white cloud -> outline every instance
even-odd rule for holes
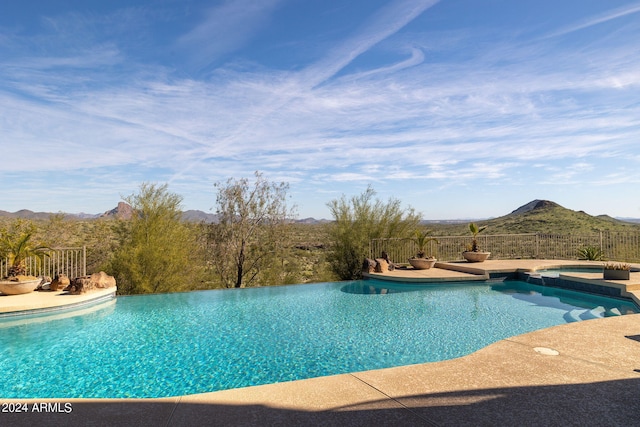
[[[439,0],[403,0],[391,3],[377,12],[362,28],[358,29],[355,35],[338,44],[335,48],[331,49],[324,58],[301,73],[301,79],[307,86],[314,87],[323,83],[336,74],[358,57],[383,40],[393,35],[429,8],[438,3]]]
[[[249,40],[257,34],[269,20],[270,13],[280,4],[282,0],[237,0],[233,1],[227,0],[221,5],[210,8],[205,14],[204,20],[194,28],[179,38],[176,43],[176,49],[185,50],[190,53],[192,65],[198,68],[202,68],[219,59],[221,55],[230,53],[246,44]]]
[[[546,36],[550,38],[559,36],[585,29],[593,26],[619,18],[640,12],[640,3],[635,3],[611,10],[598,16],[592,17],[575,24],[564,27]]]
[[[554,50],[544,41],[483,41],[481,50],[470,49],[464,58],[433,55],[425,40],[444,40],[443,51],[477,43],[467,31],[437,33],[425,29],[412,46],[399,31],[436,3],[432,1],[391,3],[311,65],[298,72],[229,65],[218,68],[205,80],[172,73],[166,66],[128,62],[126,50],[101,41],[94,51],[66,52],[62,55],[12,57],[0,71],[0,128],[4,153],[10,158],[28,157],[41,175],[67,169],[94,172],[127,194],[135,190],[137,180],[155,179],[170,183],[176,191],[185,189],[185,200],[202,199],[193,192],[211,192],[212,182],[230,177],[250,176],[255,169],[297,183],[378,183],[382,186],[422,179],[436,185],[459,185],[469,178],[508,184],[530,180],[534,174],[522,172],[562,161],[588,166],[605,157],[637,163],[637,136],[640,129],[638,95],[640,62],[632,39],[576,50]],[[380,48],[406,59],[350,72],[349,64],[358,56]],[[221,9],[215,9],[181,42],[194,47],[216,33]],[[202,56],[207,60],[221,53],[233,51],[255,35],[256,29],[239,24],[241,31]],[[229,14],[229,22],[263,22],[276,7],[277,2]],[[573,182],[586,170],[570,168],[554,172],[557,179]],[[91,180],[86,185],[106,193],[109,184]],[[13,162],[1,174],[18,171],[20,164]],[[108,67],[126,67],[113,74]]]

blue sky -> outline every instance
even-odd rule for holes
[[[216,195],[213,183],[247,177],[259,169],[268,180],[288,182],[299,217],[331,218],[325,203],[335,198],[360,194],[371,184],[382,201],[394,196],[429,219],[499,217],[534,199],[548,199],[574,210],[625,217],[640,217],[640,1],[609,0],[518,1],[508,0],[259,0],[198,1],[184,0],[26,0],[1,3],[0,17],[0,209],[99,213],[113,208],[122,197],[135,193],[142,182],[169,183],[169,190],[184,196],[183,208],[212,212]]]

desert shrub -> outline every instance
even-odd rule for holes
[[[129,294],[167,292],[185,290],[194,287],[192,282],[200,282],[202,273],[197,252],[196,235],[191,227],[183,221],[180,206],[182,197],[169,192],[166,185],[145,184],[141,185],[139,193],[124,199],[132,206],[134,213],[130,220],[119,220],[119,246],[116,250],[110,263],[110,268],[117,280],[120,293]]]
[[[327,204],[334,219],[333,223],[329,227],[329,236],[331,243],[328,259],[334,272],[340,279],[351,280],[361,277],[361,267],[364,260],[369,254],[369,242],[374,239],[395,237],[402,238],[408,237],[418,225],[420,216],[411,208],[403,209],[399,200],[392,198],[386,203],[374,198],[376,192],[369,186],[361,195],[347,199],[344,195],[339,199],[333,200]]]
[[[598,261],[604,259],[604,254],[601,248],[596,246],[586,246],[578,250],[578,254],[581,259]]]

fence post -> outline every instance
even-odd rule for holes
[[[83,245],[83,263],[82,276],[86,276],[86,245]]]
[[[600,249],[601,253],[604,253],[603,242],[603,234],[602,230],[599,231],[600,243]]]

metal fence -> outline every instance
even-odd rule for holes
[[[54,248],[47,252],[45,257],[41,260],[34,257],[26,259],[27,274],[34,276],[48,276],[52,278],[60,273],[64,273],[70,278],[82,277],[86,275],[86,246],[73,248]],[[0,259],[0,278],[7,276],[9,268],[9,259]]]
[[[600,232],[591,234],[562,235],[534,233],[522,234],[482,235],[477,237],[478,243],[481,250],[491,252],[491,259],[579,259],[579,250],[590,246],[599,248],[604,255],[604,259],[631,262],[640,262],[640,232]],[[387,252],[391,260],[398,263],[404,263],[417,253],[417,244],[411,239],[375,239],[370,242],[370,258],[379,258],[383,250]],[[439,243],[431,242],[427,243],[426,252],[427,256],[432,255],[442,261],[463,260],[462,253],[471,242],[471,237],[467,236],[433,236],[438,239]]]

